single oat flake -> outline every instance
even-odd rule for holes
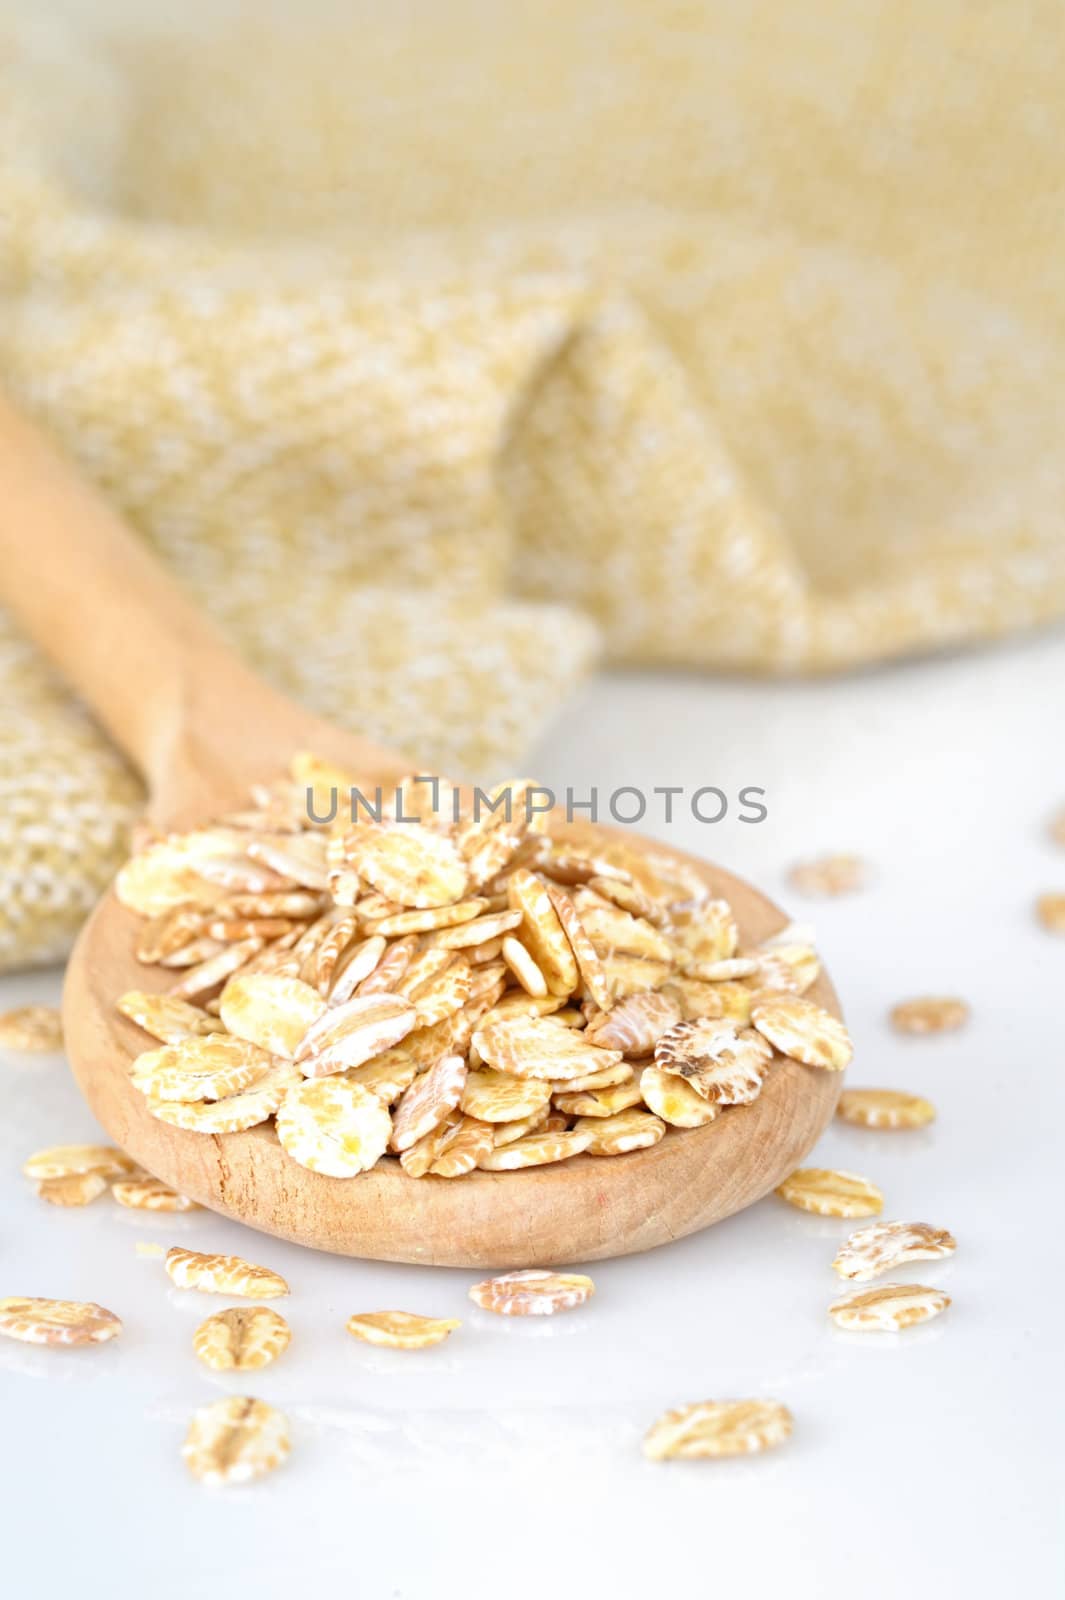
[[[291,1336],[289,1325],[281,1315],[268,1306],[230,1308],[216,1313],[200,1324],[193,1336],[193,1348],[199,1359],[214,1371],[257,1370],[273,1362],[288,1347]]]
[[[840,1328],[859,1331],[898,1331],[938,1316],[951,1305],[951,1298],[936,1288],[919,1285],[885,1284],[871,1289],[860,1290],[837,1300],[830,1305],[829,1314]]]
[[[831,1217],[854,1218],[879,1214],[883,1207],[883,1196],[880,1190],[866,1178],[846,1171],[809,1168],[796,1170],[777,1187],[776,1194],[800,1210]]]
[[[508,879],[507,890],[510,908],[521,911],[523,918],[520,928],[521,942],[526,946],[544,977],[550,992],[557,995],[569,995],[578,987],[579,973],[575,956],[544,881],[525,868],[519,868]]]
[[[589,1149],[592,1141],[592,1134],[580,1129],[551,1131],[546,1129],[525,1135],[502,1146],[497,1145],[478,1159],[478,1168],[494,1172],[515,1170],[527,1167],[551,1164],[566,1160]]]
[[[606,1048],[618,1050],[629,1056],[640,1057],[651,1054],[662,1036],[682,1020],[681,1005],[667,993],[646,991],[632,995],[594,1016],[586,1031],[588,1041]]]
[[[310,1079],[290,1090],[276,1116],[276,1130],[279,1141],[291,1157],[306,1169],[339,1178],[350,1178],[373,1167],[388,1147],[392,1132],[391,1116],[376,1094],[359,1084],[334,1075],[318,1079]]]
[[[37,1193],[43,1199],[54,1205],[62,1207],[82,1207],[91,1203],[108,1190],[110,1180],[98,1170],[41,1180],[37,1185]]]
[[[111,1182],[112,1197],[125,1208],[146,1210],[155,1212],[178,1213],[199,1209],[198,1203],[175,1191],[155,1177],[146,1176],[141,1178],[132,1178]]]
[[[954,1253],[957,1243],[948,1231],[923,1223],[910,1223],[897,1221],[873,1224],[852,1233],[841,1247],[832,1264],[838,1276],[858,1282],[868,1281],[911,1261],[943,1258]]]
[[[964,1026],[970,1015],[970,1008],[964,1000],[958,998],[929,996],[916,998],[899,1003],[891,1010],[890,1021],[897,1031],[914,1035],[925,1035],[957,1030]]]
[[[260,973],[230,977],[220,997],[220,1017],[229,1033],[245,1040],[276,1056],[293,1059],[307,1031],[326,1011],[326,1003],[315,988],[299,979]]]
[[[829,855],[796,864],[788,872],[788,883],[799,893],[813,897],[835,897],[860,891],[867,886],[869,872],[866,863],[856,855],[842,853]]]
[[[459,1055],[444,1056],[405,1090],[394,1110],[391,1140],[394,1151],[402,1152],[443,1122],[450,1112],[458,1106],[462,1096],[468,1071],[465,1060]]]
[[[616,1064],[621,1060],[621,1052],[607,1050],[585,1042],[580,1031],[561,1027],[544,1017],[517,1017],[511,1020],[485,1023],[473,1034],[473,1043],[483,1060],[496,1069],[516,1076],[561,1081],[591,1073]]]
[[[429,1170],[432,1175],[450,1179],[464,1176],[475,1169],[483,1157],[495,1147],[495,1130],[493,1124],[459,1114],[458,1121],[445,1130],[436,1150]]]
[[[844,1024],[821,1006],[797,995],[771,995],[757,999],[751,1010],[751,1025],[782,1054],[808,1066],[830,1071],[841,1071],[849,1064],[854,1050]]]
[[[550,1315],[581,1306],[595,1293],[595,1287],[591,1278],[581,1274],[561,1273],[543,1269],[527,1269],[507,1273],[480,1282],[468,1289],[469,1298],[482,1309],[506,1316]]]
[[[338,1006],[326,1009],[306,1031],[294,1055],[306,1077],[322,1077],[362,1065],[383,1051],[397,1044],[417,1026],[418,1019],[414,1005],[404,996],[386,993],[360,993]]]
[[[373,1345],[405,1350],[425,1348],[441,1343],[461,1324],[459,1320],[428,1317],[403,1311],[384,1311],[353,1314],[346,1323],[347,1331],[359,1340]]]
[[[117,1336],[122,1330],[121,1320],[113,1313],[95,1303],[83,1303],[37,1298],[0,1298],[0,1335],[33,1344],[71,1346],[105,1342]]]
[[[242,1131],[262,1123],[277,1112],[290,1091],[305,1081],[296,1066],[280,1060],[248,1089],[215,1102],[163,1100],[150,1095],[146,1106],[152,1115],[172,1126],[205,1134],[217,1134]]]
[[[460,1102],[464,1112],[483,1121],[498,1123],[521,1120],[546,1107],[551,1097],[551,1084],[540,1079],[520,1078],[486,1067],[469,1071],[465,1081]]]
[[[607,1118],[642,1103],[642,1094],[639,1082],[634,1077],[619,1084],[589,1091],[568,1092],[562,1091],[555,1094],[554,1101],[557,1108],[568,1115],[579,1117]]]
[[[0,1013],[0,1049],[29,1053],[54,1053],[63,1049],[63,1038],[60,1012],[53,1007],[31,1005]]]
[[[646,1110],[631,1108],[606,1117],[579,1117],[570,1136],[584,1137],[587,1141],[586,1148],[589,1155],[601,1157],[615,1156],[650,1147],[658,1143],[666,1133],[666,1123]]]
[[[1039,897],[1037,904],[1037,914],[1042,925],[1046,931],[1056,934],[1065,934],[1065,893],[1048,893]]]
[[[35,1153],[26,1160],[22,1168],[24,1176],[36,1181],[49,1180],[96,1172],[105,1178],[118,1178],[136,1172],[136,1164],[122,1152],[114,1147],[98,1145],[68,1145],[49,1148]]]
[[[134,990],[126,993],[117,1002],[118,1010],[150,1035],[165,1044],[177,1044],[187,1039],[216,1032],[219,1022],[207,1011],[188,1002],[166,994],[153,994]]]
[[[216,1033],[189,1038],[176,1045],[168,1045],[141,1054],[132,1062],[131,1075],[133,1085],[149,1098],[170,1101],[217,1101],[249,1088],[275,1064],[275,1058],[262,1047],[228,1034]]]
[[[716,1118],[722,1107],[705,1099],[681,1077],[649,1065],[642,1071],[639,1081],[640,1094],[649,1110],[671,1126],[682,1128],[691,1128],[703,1126]]]
[[[848,1124],[877,1130],[901,1130],[925,1126],[935,1118],[935,1108],[929,1100],[907,1092],[887,1089],[856,1089],[843,1091],[837,1105],[837,1116]]]
[[[388,900],[401,907],[423,909],[445,906],[462,899],[467,887],[467,873],[453,842],[447,837],[427,828],[405,824],[372,826],[359,832],[351,861],[360,876]]]
[[[182,1450],[183,1460],[193,1476],[211,1486],[247,1483],[265,1475],[283,1463],[290,1451],[289,1425],[283,1415],[264,1402],[250,1397],[229,1396],[194,1412]]]
[[[250,1263],[239,1257],[198,1252],[174,1246],[166,1253],[165,1264],[167,1274],[178,1287],[254,1299],[266,1299],[287,1295],[290,1287],[281,1276],[266,1268]]]
[[[713,1018],[700,1018],[677,1024],[660,1037],[655,1047],[655,1063],[662,1071],[682,1077],[705,1100],[727,1106],[751,1103],[759,1095],[772,1055],[771,1046],[754,1030],[738,1030]]]
[[[668,1411],[653,1424],[644,1438],[644,1454],[651,1460],[714,1458],[738,1456],[761,1452],[784,1442],[792,1433],[793,1421],[790,1411],[778,1402],[758,1400],[700,1402]]]

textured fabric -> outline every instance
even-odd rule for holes
[[[263,671],[330,716],[445,767],[480,775],[518,758],[594,658],[783,673],[832,669],[999,634],[1065,612],[1065,326],[1061,278],[1065,229],[1065,31],[1059,6],[1009,0],[744,0],[743,4],[616,0],[347,2],[338,21],[302,3],[288,23],[263,10],[216,33],[190,0],[181,33],[10,23],[0,35],[0,375],[105,488]],[[139,795],[137,782],[35,656],[11,631],[0,632],[0,963],[55,955],[113,866]]]

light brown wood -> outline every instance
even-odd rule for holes
[[[62,1012],[73,1071],[90,1106],[114,1140],[154,1174],[201,1203],[265,1232],[336,1253],[377,1259],[486,1268],[587,1261],[640,1251],[703,1228],[760,1199],[802,1160],[834,1112],[841,1077],[786,1062],[772,1072],[759,1099],[701,1129],[671,1133],[653,1148],[610,1159],[581,1156],[561,1165],[451,1179],[411,1179],[392,1161],[349,1181],[306,1172],[283,1152],[270,1126],[218,1137],[184,1132],[153,1119],[128,1077],[129,1062],[146,1044],[142,1031],[115,1011],[114,999],[130,988],[165,987],[168,974],[139,965],[132,955],[135,920],[109,892],[89,919],[68,967]],[[249,782],[275,776],[295,749],[313,749],[343,763],[368,784],[411,770],[412,762],[331,727],[264,687],[230,652],[105,504],[32,429],[0,403],[0,595],[39,644],[56,660],[149,782],[153,819],[179,825],[241,800]],[[762,894],[718,867],[696,862],[712,889],[732,902],[746,942],[765,938],[786,918]],[[832,984],[823,976],[812,994],[838,1013]]]

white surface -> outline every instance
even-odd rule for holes
[[[886,1191],[886,1216],[948,1225],[960,1240],[954,1261],[917,1264],[897,1276],[943,1285],[956,1303],[938,1322],[900,1335],[842,1334],[824,1314],[838,1283],[828,1264],[852,1224],[805,1216],[773,1198],[709,1232],[642,1257],[593,1267],[599,1293],[589,1307],[537,1326],[481,1314],[464,1297],[474,1273],[345,1262],[280,1244],[205,1213],[167,1219],[120,1210],[108,1198],[81,1212],[49,1209],[18,1174],[29,1151],[95,1131],[60,1060],[0,1059],[0,1292],[96,1299],[123,1315],[126,1333],[114,1345],[64,1354],[0,1341],[0,1415],[4,1416],[4,1592],[13,1595],[283,1596],[325,1588],[367,1598],[667,1593],[891,1597],[914,1593],[1049,1595],[1060,1590],[1061,1286],[1062,997],[1065,946],[1035,926],[1033,896],[1065,882],[1065,854],[1047,840],[1046,813],[1065,798],[1061,734],[1065,641],[1057,636],[971,657],[814,686],[733,685],[669,676],[599,681],[528,766],[552,783],[764,785],[771,814],[762,826],[678,827],[665,837],[728,862],[815,923],[858,1042],[850,1083],[919,1089],[938,1104],[939,1121],[919,1134],[865,1133],[836,1124],[815,1159],[869,1174]],[[230,1378],[209,1373],[191,1354],[192,1330],[225,1300],[173,1290],[159,1261],[137,1256],[138,1240],[240,1252],[286,1274],[293,1345],[273,1368]],[[254,1392],[290,1416],[294,1451],[284,1470],[246,1490],[209,1492],[187,1478],[178,1453],[190,1410],[225,1392]],[[795,1438],[776,1454],[735,1462],[652,1465],[641,1460],[640,1434],[663,1408],[694,1398],[777,1396],[795,1412]],[[436,1351],[396,1354],[356,1344],[342,1326],[351,1311],[387,1306],[462,1317],[464,1326]],[[878,867],[873,890],[835,903],[789,902],[781,873],[797,855],[853,847]],[[966,995],[975,1011],[966,1033],[927,1042],[897,1039],[883,1020],[893,1000],[928,990]],[[0,1006],[56,994],[56,979],[40,975],[0,983]]]

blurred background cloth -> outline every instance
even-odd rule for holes
[[[595,658],[783,674],[836,669],[992,636],[1065,613],[1065,94],[1065,24],[1060,6],[1011,0],[746,0],[738,5],[669,0],[413,0],[409,3],[206,5],[90,6],[90,20],[7,0],[0,7],[0,378],[84,465],[264,673],[333,718],[440,767],[482,776],[518,759]],[[0,623],[0,965],[56,956],[113,868],[141,794],[136,779],[25,642]]]

